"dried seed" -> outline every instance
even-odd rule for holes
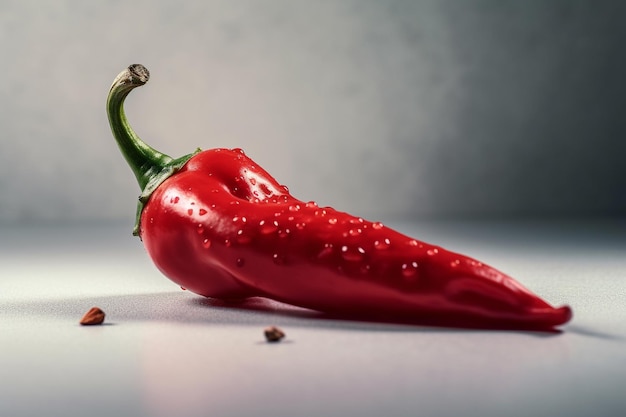
[[[92,307],[81,319],[79,323],[82,325],[99,325],[103,323],[105,318],[105,314],[100,308],[96,307]]]
[[[270,326],[265,329],[264,332],[267,342],[277,342],[284,338],[285,337],[285,333],[280,329],[279,328],[274,326]]]

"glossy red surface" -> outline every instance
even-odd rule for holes
[[[465,327],[549,329],[569,321],[573,313],[568,306],[554,308],[510,277],[476,260],[412,238],[380,224],[310,202],[300,201],[239,149],[213,149],[194,155],[180,171],[168,178],[154,191],[144,207],[140,225],[140,235],[152,260],[165,275],[186,289],[208,297],[231,299],[260,296],[344,317]]]

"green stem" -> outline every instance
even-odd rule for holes
[[[135,227],[133,231],[133,235],[139,235],[139,223],[143,207],[152,193],[160,184],[185,165],[188,160],[199,151],[175,159],[154,149],[141,140],[134,131],[128,122],[123,107],[125,99],[134,88],[144,85],[149,79],[149,71],[142,65],[136,64],[128,67],[115,78],[108,95],[107,102],[107,112],[111,130],[124,157],[134,173],[142,192],[139,198]]]

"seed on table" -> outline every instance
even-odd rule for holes
[[[284,338],[285,337],[285,333],[280,329],[279,328],[274,326],[270,326],[265,329],[264,332],[267,342],[277,342]]]
[[[82,325],[99,325],[103,323],[105,318],[105,314],[100,308],[96,307],[92,307],[91,309],[87,311],[81,319],[79,323]]]

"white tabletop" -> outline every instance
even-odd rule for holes
[[[184,291],[162,276],[148,259],[139,240],[130,236],[129,226],[0,228],[0,416],[266,416],[556,416],[626,416],[626,223],[622,221],[595,222],[439,223],[387,223],[409,235],[475,257],[504,271],[553,304],[570,304],[575,318],[558,333],[465,330],[323,319],[309,311],[255,298],[240,306],[226,306]],[[86,327],[77,322],[91,306],[100,306],[107,314],[106,325]],[[280,326],[288,335],[281,343],[271,344],[264,341],[263,329],[270,324]]]

